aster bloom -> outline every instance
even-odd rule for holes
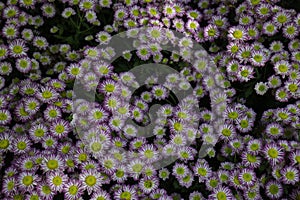
[[[282,161],[284,153],[282,149],[283,148],[281,148],[274,144],[268,144],[264,147],[263,152],[264,154],[266,159],[269,161],[272,166],[274,166],[278,163]]]
[[[27,46],[26,45],[25,41],[21,39],[16,39],[18,40],[15,40],[9,44],[10,55],[16,58],[23,57],[21,56],[26,56],[27,54],[26,52],[29,50]]]
[[[45,50],[49,45],[49,44],[46,39],[46,38],[41,36],[37,36],[33,38],[33,45],[41,50]]]
[[[229,33],[228,36],[231,40],[244,41],[248,39],[248,35],[247,37],[246,32],[244,28],[242,27],[231,27],[228,32]]]
[[[208,197],[211,199],[226,200],[224,199],[229,200],[233,199],[233,196],[231,190],[229,188],[221,186],[216,187],[213,191],[213,193]]]
[[[34,173],[26,172],[22,172],[22,173],[18,175],[18,179],[17,186],[26,191],[32,191],[39,181],[39,177],[38,176],[33,174]]]
[[[14,139],[12,144],[13,150],[13,152],[16,154],[23,154],[29,151],[30,149],[31,142],[27,137],[23,136],[18,136],[20,137],[15,138],[15,141]]]
[[[47,3],[46,3],[42,5],[41,9],[43,13],[44,16],[48,18],[51,18],[55,16],[56,12],[56,10],[53,4]]]
[[[64,120],[60,119],[61,120],[56,120],[51,123],[50,129],[50,133],[51,133],[53,137],[62,138],[66,136],[68,136],[66,135],[70,132],[71,126],[70,128],[69,122],[68,122]]]
[[[45,155],[45,157],[42,162],[41,166],[43,171],[47,172],[52,171],[59,171],[63,169],[64,168],[63,159],[58,155],[53,155],[49,154],[51,155]]]
[[[207,178],[209,178],[211,176],[212,172],[211,168],[209,166],[206,162],[200,162],[202,161],[198,162],[197,163],[193,168],[194,173],[199,177],[199,182],[203,182],[207,180]]]
[[[114,192],[114,199],[119,200],[126,199],[131,200],[135,200],[139,199],[137,197],[137,193],[136,189],[135,189],[131,186],[125,185],[124,184],[121,188]]]
[[[63,174],[64,173],[57,171],[53,171],[55,172],[51,172],[47,175],[47,179],[46,180],[49,185],[51,190],[54,191],[59,192],[63,191],[64,186],[68,180],[68,179],[67,175]]]
[[[268,21],[264,23],[263,26],[263,33],[269,36],[273,36],[274,35],[278,32],[278,28],[277,27],[273,22]]]
[[[267,92],[269,88],[267,84],[262,82],[259,82],[258,84],[257,82],[254,88],[257,94],[262,95],[263,95]]]
[[[158,188],[159,180],[156,178],[152,178],[154,177],[150,178],[152,179],[142,178],[139,183],[139,187],[144,193],[148,194],[152,192],[154,190]]]
[[[38,192],[42,197],[42,198],[46,200],[50,200],[54,198],[52,197],[56,194],[55,193],[50,187],[48,183],[45,182],[47,181],[44,181],[39,184],[37,184],[37,188]]]
[[[182,178],[186,176],[189,170],[187,166],[183,164],[180,164],[176,163],[173,168],[172,173],[176,178]]]
[[[277,12],[273,17],[272,20],[276,25],[276,26],[280,27],[286,24],[291,21],[291,17],[289,13],[282,11],[281,12]]]
[[[13,138],[11,134],[7,133],[4,133],[0,135],[0,152],[5,152],[10,151],[13,147],[14,138]]]
[[[281,197],[283,193],[283,189],[281,183],[276,181],[270,180],[272,181],[269,181],[266,185],[266,195],[270,198],[279,198]]]
[[[282,177],[281,180],[286,184],[290,184],[294,185],[295,183],[299,181],[299,170],[297,168],[290,166],[286,167],[281,170]]]
[[[14,193],[14,191],[15,193],[17,189],[17,185],[18,183],[15,177],[11,177],[3,179],[2,193],[3,192],[7,194],[11,194],[10,195]]]
[[[204,29],[204,37],[208,38],[206,39],[212,41],[213,39],[214,41],[214,39],[219,37],[220,33],[217,26],[215,25],[211,25],[211,24],[207,26]]]
[[[5,125],[9,123],[10,123],[11,119],[12,119],[11,114],[8,110],[4,109],[0,109],[0,123],[1,125]]]
[[[238,177],[241,184],[247,186],[245,187],[250,187],[254,186],[254,185],[256,182],[256,176],[254,171],[247,169],[243,169],[240,173]]]
[[[56,91],[49,87],[43,87],[39,90],[37,94],[37,98],[43,102],[46,103],[52,102],[54,100],[58,97],[58,93]]]

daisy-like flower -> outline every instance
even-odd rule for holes
[[[63,173],[58,171],[53,171],[55,172],[50,172],[47,176],[47,180],[46,180],[49,185],[51,190],[57,192],[62,192],[66,183],[68,180],[68,176],[64,174]]]
[[[87,191],[89,195],[93,192],[95,192],[101,189],[102,182],[102,178],[100,174],[96,171],[94,170],[90,170],[88,171],[84,171],[84,172],[80,174],[79,179],[82,183],[83,187],[83,189],[87,190]]]
[[[252,17],[252,16],[244,14],[241,14],[241,16],[239,16],[239,24],[244,25],[244,26],[252,24],[254,21]]]
[[[287,184],[291,184],[293,185],[298,182],[299,182],[299,170],[296,168],[291,166],[287,166],[289,167],[286,167],[281,170],[282,178],[283,183]]]
[[[280,77],[273,75],[272,76],[268,78],[268,84],[269,88],[277,88],[281,86],[282,82],[280,78]]]
[[[19,32],[16,26],[12,24],[8,24],[4,26],[2,30],[2,35],[7,38],[9,39],[13,39],[17,38],[17,37],[19,34]],[[17,53],[12,55],[17,57],[20,55]],[[24,51],[21,51],[21,55],[23,52]],[[16,51],[19,52],[19,50]],[[14,41],[16,41],[15,39]]]
[[[42,146],[46,149],[54,149],[58,142],[57,139],[50,135],[48,135],[42,139]]]
[[[122,7],[120,7],[120,9],[119,7],[117,11],[116,9],[114,16],[114,19],[118,21],[121,21],[128,17],[128,14],[126,10]]]
[[[267,92],[269,88],[267,84],[262,82],[259,82],[258,84],[257,82],[254,88],[257,94],[262,95],[263,95]]]
[[[261,151],[262,147],[262,143],[261,141],[257,139],[252,139],[254,140],[250,140],[247,145],[247,152],[252,153],[250,154],[256,155]]]
[[[1,62],[0,65],[0,75],[9,75],[12,71],[12,67],[10,63],[8,62]]]
[[[286,90],[285,88],[280,88],[276,90],[275,95],[275,99],[281,102],[287,102],[289,100],[290,96]]]
[[[211,25],[211,24],[207,26],[204,29],[204,34],[205,38],[208,38],[206,39],[210,41],[214,40],[214,39],[219,37],[220,33],[217,26],[215,25]]]
[[[49,154],[51,155],[45,155],[45,157],[42,162],[41,166],[43,171],[47,172],[52,171],[59,171],[63,169],[64,168],[63,159],[58,155],[53,155]]]
[[[145,164],[142,160],[138,159],[137,159],[130,161],[131,162],[127,165],[127,169],[130,174],[130,176],[135,177],[133,178],[138,178],[141,173],[143,172],[145,165]]]
[[[273,180],[269,181],[266,185],[265,190],[266,190],[265,192],[268,197],[273,199],[275,199],[273,198],[278,199],[282,196],[283,192],[283,188],[280,182],[274,181]]]
[[[152,92],[154,98],[160,100],[162,100],[168,97],[169,93],[167,89],[165,87],[161,86],[155,86],[153,87],[151,92]]]
[[[298,165],[299,167],[300,163],[300,150],[295,150],[297,151],[291,152],[291,153],[289,157],[289,158],[291,161],[292,165],[296,165],[297,166]]]
[[[53,105],[49,105],[51,106],[48,106],[44,112],[44,117],[47,121],[52,122],[60,119],[62,115],[61,109],[58,107]]]
[[[101,84],[99,88],[99,91],[106,94],[106,95],[110,95],[116,93],[118,93],[120,88],[119,89],[119,85],[115,82],[111,80],[106,80],[102,83]]]
[[[256,175],[254,171],[249,169],[244,169],[240,172],[238,177],[241,184],[247,186],[245,187],[250,187],[254,186],[254,185],[256,182]]]
[[[273,138],[277,138],[283,135],[284,131],[282,127],[277,123],[270,123],[272,124],[268,124],[266,128],[266,133],[267,133],[269,137]]]
[[[46,3],[42,5],[41,9],[43,13],[43,17],[44,16],[48,18],[51,18],[55,16],[56,12],[56,10],[53,4],[47,3]]]
[[[276,34],[278,31],[278,30],[277,26],[273,23],[269,21],[268,21],[264,23],[262,29],[263,27],[262,32],[268,36],[272,36]]]
[[[22,173],[18,175],[18,180],[17,184],[20,189],[27,191],[32,191],[39,181],[39,177],[38,176],[33,174],[34,173],[26,172],[22,172]]]
[[[3,192],[7,194],[12,194],[17,191],[17,187],[18,183],[16,179],[16,177],[10,177],[3,179],[2,193]]]
[[[260,51],[255,51],[253,52],[252,52],[250,61],[254,66],[263,67],[267,61],[268,59],[268,57],[266,56],[264,52]]]
[[[0,60],[4,60],[6,57],[7,59],[7,57],[9,53],[7,46],[3,45],[0,45]]]
[[[282,148],[277,146],[276,144],[267,144],[262,150],[265,156],[265,157],[269,162],[272,166],[275,166],[276,164],[281,162],[284,157],[284,153]]]
[[[285,108],[279,108],[281,109],[277,109],[275,114],[277,119],[275,120],[280,121],[287,123],[291,121],[291,113]]]
[[[253,153],[247,152],[243,152],[242,155],[242,163],[246,166],[253,167],[251,168],[256,168],[260,166],[261,162],[261,158]]]
[[[62,14],[62,18],[63,17],[67,19],[67,18],[71,17],[71,16],[76,14],[76,13],[74,9],[70,7],[66,8],[62,11],[61,16]]]
[[[101,199],[99,200],[103,199],[107,200],[111,200],[110,194],[107,192],[103,190],[99,190],[101,191],[98,191],[92,194],[94,195],[91,196],[91,200],[97,200]],[[105,0],[101,0],[103,1]]]
[[[244,28],[242,27],[231,27],[228,32],[228,36],[231,40],[244,41],[248,39],[248,35],[247,37],[246,32]]]
[[[247,45],[242,45],[244,46],[241,46],[237,53],[237,56],[236,57],[241,61],[239,62],[246,63],[249,61],[250,61],[251,57],[251,52],[252,54],[253,49],[252,47]]]
[[[147,178],[143,178],[139,180],[139,187],[145,194],[149,194],[150,193],[156,189],[158,188],[159,182],[158,178],[154,177],[150,178],[151,179]]]
[[[209,197],[213,199],[222,200],[230,200],[234,199],[234,198],[231,191],[228,187],[221,186],[217,186],[219,187],[214,188],[212,193]]]
[[[177,30],[175,31],[182,32],[183,32],[185,27],[185,24],[183,20],[176,18],[173,20],[172,19],[173,25],[173,27]]]
[[[70,132],[71,128],[69,124],[70,123],[62,119],[58,120],[56,120],[52,122],[50,128],[50,132],[53,137],[62,138],[66,136]]]
[[[185,27],[186,25],[187,30],[191,32],[191,33],[195,33],[199,30],[199,26],[200,26],[198,22],[196,20],[190,19],[189,19],[186,24]]]
[[[239,68],[236,75],[239,81],[243,82],[247,82],[252,79],[254,78],[254,70],[252,66],[248,65],[244,66],[246,65],[244,65],[240,67],[240,70]]]
[[[26,46],[25,41],[21,39],[17,39],[10,43],[9,48],[10,51],[9,52],[12,57],[17,58],[24,56],[28,55],[27,54],[26,52],[28,51],[28,47]]]
[[[27,171],[32,172],[36,170],[38,166],[35,164],[34,157],[28,156],[24,156],[20,158],[23,158],[19,160],[20,162],[18,163],[20,167],[23,171]]]
[[[46,38],[41,36],[38,36],[34,37],[33,41],[33,45],[39,49],[41,50],[45,50],[49,45],[49,44],[46,39]]]
[[[8,133],[2,133],[0,136],[0,152],[5,152],[9,151],[13,148],[13,144],[14,138],[12,136],[12,134],[11,134],[7,132]]]
[[[292,23],[285,25],[283,29],[283,34],[286,38],[290,39],[294,39],[299,33],[299,29],[296,24]]]
[[[56,194],[55,191],[52,190],[48,183],[45,182],[47,181],[44,181],[38,184],[37,185],[37,189],[38,193],[42,196],[42,199],[48,200],[52,200],[55,194]]]
[[[230,124],[223,124],[225,125],[221,125],[219,129],[219,135],[220,139],[227,141],[229,141],[235,137],[236,133],[236,131],[234,127]]]
[[[38,91],[37,96],[38,99],[45,103],[48,103],[53,101],[58,97],[58,93],[56,91],[49,87],[43,87],[39,90],[41,91]]]
[[[20,136],[14,139],[12,144],[13,150],[14,153],[17,154],[26,154],[30,149],[31,142],[27,137],[23,136]]]
[[[126,185],[124,185],[116,191],[114,193],[114,199],[119,200],[124,200],[122,199],[131,200],[136,200],[138,199],[137,195],[137,191],[133,187]]]
[[[194,178],[193,174],[189,171],[186,176],[182,177],[184,178],[179,178],[179,180],[178,180],[180,185],[186,188],[190,188],[194,180]]]
[[[5,109],[0,109],[0,125],[8,125],[6,124],[10,123],[11,119],[12,119],[11,115],[9,111]]]
[[[112,179],[118,182],[118,183],[122,183],[126,180],[128,176],[125,170],[127,169],[123,166],[121,165],[117,167],[116,168],[116,169],[114,173],[112,175]]]
[[[90,121],[94,123],[100,123],[106,120],[107,120],[108,116],[108,114],[104,109],[100,107],[101,108],[95,108],[90,111],[88,115],[89,122]]]
[[[280,75],[284,78],[287,74],[288,75],[291,68],[291,66],[289,62],[284,60],[278,62],[276,62],[274,66],[274,71],[275,69],[276,74]]]
[[[158,176],[160,176],[158,177],[164,181],[168,179],[170,174],[169,170],[166,168],[161,168],[163,169],[159,170]]]
[[[153,145],[144,145],[139,151],[139,153],[143,159],[147,162],[153,162],[157,160],[158,158],[158,153],[156,149],[155,149]]]
[[[208,162],[198,161],[196,165],[193,168],[193,172],[194,170],[195,175],[199,177],[199,181],[200,183],[206,181],[208,177],[209,178],[212,174],[212,171],[210,167],[207,163]]]
[[[186,176],[189,170],[187,166],[183,164],[176,163],[173,167],[172,174],[177,178],[182,178]]]
[[[176,15],[176,11],[174,7],[174,5],[170,4],[165,4],[163,8],[163,14],[169,19],[171,19],[175,17]]]
[[[82,0],[84,1],[80,2],[79,6],[80,10],[84,11],[93,10],[95,6],[95,1],[93,0]]]
[[[82,67],[78,64],[73,64],[75,63],[71,64],[67,67],[67,69],[66,70],[68,75],[72,78],[82,77],[83,75],[83,71]],[[86,80],[86,78],[83,79]]]
[[[279,11],[281,12],[277,12],[273,17],[272,20],[275,24],[276,26],[281,27],[286,24],[290,22],[291,21],[291,17],[290,14],[284,11]]]

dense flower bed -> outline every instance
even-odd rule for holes
[[[299,173],[300,167],[300,67],[300,9],[296,1],[261,0],[101,0],[6,0],[0,3],[0,92],[0,133],[1,199],[75,199],[162,199],[215,199],[219,200],[234,199],[300,199]],[[166,65],[175,70],[166,76],[163,83],[159,78],[164,68],[158,64]],[[154,105],[158,105],[155,121],[148,113]],[[136,126],[145,127],[151,123],[151,137]],[[135,67],[149,64],[148,69],[134,73]],[[186,98],[177,98],[178,91],[184,91]],[[124,32],[123,39],[116,41],[115,35]],[[153,73],[153,66],[157,66],[158,73]],[[135,125],[126,123],[131,118]],[[139,82],[141,77],[146,79]]]

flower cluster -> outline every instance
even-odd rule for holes
[[[198,1],[186,0],[65,0],[7,0],[0,3],[1,26],[0,51],[0,137],[1,199],[65,199],[69,200],[82,199],[158,199],[162,200],[181,199],[229,200],[234,199],[300,199],[300,144],[299,140],[300,122],[300,41],[298,37],[300,29],[300,10],[289,9],[286,2],[278,0],[230,0],[216,1],[202,0]],[[162,78],[163,65],[169,65],[174,71]],[[131,71],[138,65],[147,65],[148,69],[137,72]],[[124,33],[117,39],[114,35]]]

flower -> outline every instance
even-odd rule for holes
[[[158,188],[159,180],[157,178],[153,177],[151,179],[145,178],[140,179],[139,183],[139,187],[144,193],[148,194],[150,193],[154,190]]]
[[[228,36],[231,40],[244,41],[248,39],[248,35],[247,37],[246,32],[244,28],[243,27],[239,27],[239,26],[237,27],[231,27],[228,32]]]
[[[41,166],[43,171],[45,172],[54,171],[62,171],[60,170],[64,169],[63,159],[58,155],[55,155],[51,154],[49,155],[45,155],[45,157],[42,162]]]
[[[114,193],[114,199],[119,200],[125,199],[132,200],[137,200],[137,193],[135,189],[132,186],[124,185],[116,191]]]
[[[262,95],[263,95],[267,92],[269,88],[267,84],[262,82],[258,82],[257,84],[256,82],[255,88],[254,88],[257,94]]]
[[[231,190],[229,188],[221,186],[219,186],[215,188],[214,187],[213,192],[209,197],[213,199],[224,200],[229,200],[233,199],[233,196]]]
[[[47,176],[46,180],[49,185],[51,190],[57,192],[62,192],[66,183],[68,180],[68,179],[67,175],[63,174],[64,173],[57,171],[53,171],[55,172],[50,172]]]
[[[270,198],[279,198],[281,197],[283,193],[283,189],[281,183],[277,182],[279,181],[274,181],[273,180],[269,181],[266,185],[266,195]]]
[[[272,166],[274,166],[278,163],[282,161],[284,153],[282,149],[283,148],[278,147],[276,144],[272,143],[271,144],[267,144],[263,149],[263,154],[264,152],[265,157],[269,162]]]
[[[283,183],[287,184],[291,184],[293,185],[297,182],[299,181],[299,170],[296,168],[291,166],[287,166],[289,167],[286,167],[281,170],[282,178]]]
[[[39,177],[30,172],[22,172],[22,173],[18,175],[18,180],[17,184],[22,190],[27,191],[32,191],[39,181]]]
[[[88,194],[92,194],[90,193],[95,192],[99,190],[100,190],[101,185],[102,185],[101,181],[102,179],[99,173],[96,173],[98,172],[94,170],[90,170],[88,171],[84,171],[84,172],[80,174],[79,179],[82,183],[84,189],[87,190]]]

